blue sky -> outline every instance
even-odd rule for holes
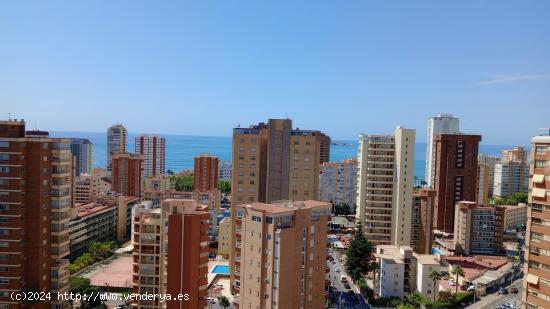
[[[113,122],[122,122],[132,132],[229,136],[236,125],[242,126],[288,115],[299,128],[321,129],[337,139],[355,139],[358,133],[390,133],[399,124],[417,129],[418,141],[425,141],[426,117],[443,112],[460,116],[463,131],[482,134],[485,144],[524,144],[543,127],[550,127],[550,1],[474,1],[73,1],[3,1],[0,5],[0,113],[10,112],[16,117],[26,119],[29,126],[48,130],[103,131]]]

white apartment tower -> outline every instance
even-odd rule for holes
[[[135,137],[135,153],[140,155],[144,158],[143,167],[143,174],[144,178],[161,175],[165,173],[165,138],[161,136],[157,135],[151,135],[143,134]]]
[[[425,180],[427,184],[427,187],[431,187],[434,185],[434,181],[435,159],[436,155],[434,151],[434,142],[436,135],[444,133],[453,134],[459,133],[459,118],[453,117],[453,114],[440,114],[436,117],[432,117],[428,118],[427,127],[426,163],[425,172]]]
[[[125,127],[121,124],[116,124],[108,128],[107,133],[107,171],[111,172],[112,163],[111,159],[113,155],[123,153],[127,153],[127,131]]]
[[[409,245],[411,240],[412,194],[414,174],[413,169],[414,163],[415,129],[405,129],[400,126],[395,131],[395,135],[360,135],[358,162],[359,167],[358,184],[357,220],[362,223],[367,238],[376,245]]]

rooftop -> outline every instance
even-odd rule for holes
[[[238,207],[244,208],[248,208],[260,211],[264,211],[270,213],[280,213],[289,212],[294,210],[311,208],[327,206],[330,206],[330,203],[312,200],[308,200],[304,201],[280,201],[269,204],[256,202],[251,204],[239,205]]]
[[[495,270],[507,264],[508,262],[506,258],[499,256],[476,256],[470,257],[450,256],[446,256],[442,258],[450,264],[460,264],[464,267],[473,267],[477,268]]]

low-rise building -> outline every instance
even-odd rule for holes
[[[516,206],[510,205],[506,205],[504,211],[504,226],[505,230],[514,230],[518,227],[526,225],[527,219],[527,204],[521,203]]]
[[[80,174],[80,176],[75,177],[73,184],[73,195],[74,203],[87,203],[92,201],[92,186],[91,175],[87,174]]]
[[[140,200],[134,197],[116,196],[109,196],[105,195],[92,202],[82,204],[78,204],[72,207],[70,211],[70,221],[68,222],[70,255],[71,260],[81,255],[86,249],[89,242],[96,242],[121,240],[129,239],[131,228],[131,217],[132,209]]]
[[[375,256],[379,266],[379,290],[378,292],[381,297],[398,297],[402,298],[416,290],[416,265],[413,261],[413,251],[411,247],[405,246],[383,245],[378,245],[376,248],[376,252]]]
[[[94,168],[91,175],[91,196],[92,200],[99,196],[107,193],[112,190],[112,184],[111,180],[108,176],[108,172],[104,169],[100,168]]]
[[[435,255],[427,254],[413,254],[414,257],[417,263],[416,286],[416,290],[421,294],[431,300],[434,298],[434,295],[438,295],[439,283],[433,281],[430,277],[431,271],[437,271],[441,272],[444,268],[438,260],[437,260]]]
[[[173,190],[174,188],[174,184],[169,176],[162,174],[163,175],[158,175],[146,178],[144,182],[144,191],[165,190]]]

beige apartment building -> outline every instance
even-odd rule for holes
[[[111,191],[111,180],[107,176],[106,170],[100,168],[96,168],[92,170],[92,174],[81,174],[75,177],[73,191],[73,197],[75,203],[87,203],[92,201],[98,197],[107,193]]]
[[[477,198],[477,202],[484,205],[488,204],[489,194],[489,188],[490,180],[489,182],[490,170],[490,166],[486,163],[482,163],[478,162],[478,175]]]
[[[529,176],[528,151],[522,147],[514,147],[512,150],[503,150],[503,156],[501,162],[495,164],[493,196],[500,198],[505,198],[510,196],[515,193],[527,193],[529,186]]]
[[[525,303],[526,309],[545,308],[550,308],[550,135],[543,135],[532,138],[531,143],[532,144],[530,170],[529,193],[529,202],[526,237],[524,278],[522,299]]]
[[[227,217],[219,222],[218,229],[218,246],[217,255],[221,255],[225,258],[229,258],[231,251],[231,237],[232,233],[231,226],[231,217]]]
[[[517,205],[507,205],[503,207],[505,207],[504,214],[504,228],[507,230],[515,230],[519,226],[525,225],[527,221],[527,215],[528,209],[527,204],[521,203]]]
[[[345,204],[349,205],[350,209],[354,210],[356,206],[357,188],[357,182],[358,164],[356,158],[351,158],[338,162],[325,162],[320,166],[319,179],[319,200],[333,203],[335,205],[340,205]]]
[[[233,248],[235,269],[231,282],[232,289],[235,294],[234,307],[239,308],[251,308],[270,309],[295,308],[314,309],[323,308],[325,300],[324,295],[326,274],[327,224],[330,219],[331,205],[325,202],[308,200],[303,202],[280,202],[272,204],[254,203],[236,206],[235,229],[233,236],[235,244]]]
[[[144,184],[144,191],[167,190],[172,190],[174,189],[174,185],[170,178],[170,176],[164,175],[156,175],[158,176],[149,177],[145,179]]]
[[[415,129],[406,129],[400,126],[395,131],[394,135],[360,135],[358,162],[359,167],[358,184],[357,220],[362,223],[367,238],[375,245],[410,245],[411,239],[412,194],[414,174],[413,170],[415,142]]]

